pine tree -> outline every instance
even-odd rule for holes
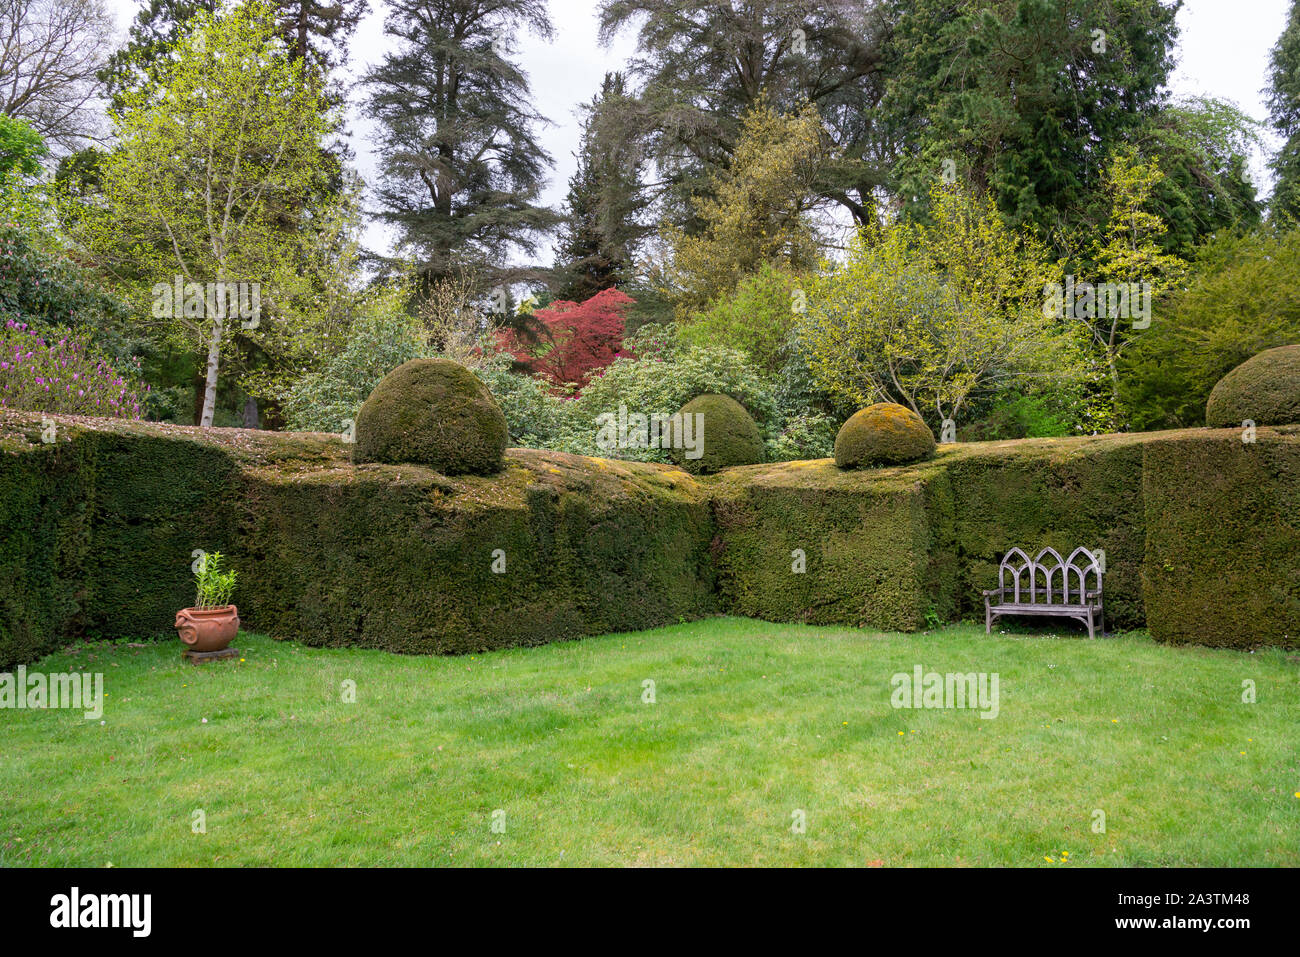
[[[1300,224],[1300,0],[1293,0],[1285,29],[1272,52],[1268,104],[1272,126],[1285,141],[1270,163],[1277,179],[1270,207],[1273,220],[1286,226]]]
[[[625,284],[631,277],[635,247],[648,229],[637,220],[647,204],[640,180],[643,163],[638,144],[611,131],[606,121],[624,106],[628,97],[622,73],[605,74],[600,94],[584,107],[585,116],[576,172],[570,179],[557,253],[556,274],[560,287],[556,297],[581,303],[602,290]]]
[[[378,123],[382,181],[378,190],[381,218],[399,229],[403,243],[414,251],[424,288],[463,267],[501,276],[511,250],[535,254],[540,237],[555,226],[558,216],[538,203],[540,186],[551,159],[533,131],[542,120],[530,106],[528,77],[508,56],[512,37],[525,28],[547,38],[552,34],[544,0],[505,0],[486,6],[476,0],[393,0],[384,31],[396,48],[364,78],[369,90],[366,113]]]

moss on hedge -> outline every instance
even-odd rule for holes
[[[946,557],[950,550],[950,508],[946,477],[938,469],[882,469],[866,473],[839,470],[830,458],[731,470],[711,482],[717,531],[714,553],[721,603],[731,613],[770,620],[852,624],[908,631],[925,627],[928,614],[942,620],[951,617],[954,607],[954,572]]]
[[[691,458],[683,442],[673,441],[670,456],[677,465],[695,474],[715,473],[725,468],[762,462],[764,455],[764,445],[762,436],[755,421],[740,403],[726,395],[706,394],[687,402],[680,411],[684,422],[686,415],[697,416],[693,434],[698,442],[702,438],[702,455]]]
[[[489,475],[500,470],[509,435],[504,414],[485,385],[465,367],[446,359],[422,358],[407,361],[380,380],[357,415],[353,456],[355,462],[406,463],[426,465],[446,475]]]
[[[1300,423],[1300,343],[1266,350],[1241,363],[1216,384],[1208,399],[1206,409],[1206,424],[1211,428],[1238,427],[1247,419],[1257,425],[1279,425]]]
[[[690,477],[667,467],[514,449],[499,476],[452,479],[419,466],[379,466],[286,477],[264,470],[251,487],[249,537],[259,545],[247,565],[247,579],[257,583],[250,608],[259,628],[317,645],[374,647],[402,653],[454,653],[542,643],[607,632],[648,627],[711,613],[715,607],[708,550],[712,529],[705,492]]]
[[[1139,626],[1144,620],[1140,573],[1145,545],[1145,518],[1142,493],[1143,448],[1156,433],[944,445],[933,461],[946,469],[952,494],[955,543],[953,558],[957,571],[961,614],[983,620],[982,589],[996,587],[999,562],[1013,546],[1033,553],[1049,545],[1066,557],[1077,546],[1104,550],[1106,569],[1103,580],[1106,629]]]
[[[1143,479],[1147,532],[1143,571],[1145,608],[1151,635],[1162,642],[1242,648],[1270,645],[1300,646],[1300,444],[1300,427],[1260,428],[1253,443],[1241,442],[1239,435],[1196,431],[1166,434],[1165,440],[1144,446]]]
[[[847,469],[886,465],[897,465],[920,461],[932,456],[936,446],[933,434],[927,425],[914,411],[896,403],[875,403],[858,411],[847,420],[837,433],[834,450],[835,465]]]
[[[725,610],[772,620],[856,624],[907,630],[982,611],[980,589],[995,585],[998,560],[1010,547],[1105,548],[1107,626],[1147,625],[1159,640],[1243,647],[1300,643],[1300,427],[1259,428],[1256,444],[1243,444],[1238,433],[1207,430],[942,446],[931,462],[863,471],[841,471],[830,459],[739,467],[700,480],[672,467],[513,449],[498,475],[450,477],[420,465],[351,464],[340,436],[195,429],[58,416],[56,442],[42,443],[40,415],[0,411],[0,668],[35,659],[73,638],[170,636],[175,611],[191,602],[191,551],[220,548],[242,574],[236,598],[248,626],[311,643],[425,653],[476,651],[651,626]]]

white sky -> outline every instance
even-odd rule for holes
[[[634,50],[634,36],[629,30],[606,49],[598,44],[595,0],[550,0],[549,6],[555,33],[550,42],[526,34],[515,38],[519,61],[531,79],[535,109],[553,123],[539,137],[556,161],[542,200],[556,208],[562,203],[575,163],[573,155],[580,134],[576,108],[595,94],[606,71],[622,68]],[[1266,117],[1263,96],[1269,52],[1282,32],[1289,0],[1187,0],[1178,18],[1181,29],[1177,68],[1171,81],[1175,94],[1211,96],[1231,101],[1258,120]],[[355,78],[384,56],[383,0],[370,0],[371,12],[360,25],[352,43],[348,74]],[[350,114],[350,138],[358,169],[368,184],[376,178],[376,158],[370,138],[372,132],[355,107],[361,92],[354,89]],[[378,252],[390,251],[391,238],[379,224],[368,226],[365,243]],[[139,6],[137,0],[111,0],[124,35]],[[1262,154],[1251,164],[1256,183],[1270,184]]]

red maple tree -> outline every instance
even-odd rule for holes
[[[608,365],[620,355],[625,329],[625,310],[636,301],[619,290],[611,288],[598,293],[581,303],[558,299],[548,307],[536,310],[533,315],[541,324],[542,337],[536,344],[525,343],[515,331],[505,329],[497,334],[502,348],[512,354],[522,369],[549,381],[556,389],[567,389],[572,383],[580,391],[590,380],[594,373]]]

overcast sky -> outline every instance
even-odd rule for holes
[[[606,71],[621,69],[634,51],[634,38],[630,30],[605,49],[597,43],[596,3],[585,0],[549,0],[555,34],[549,43],[527,34],[516,38],[519,60],[530,77],[537,110],[553,123],[541,136],[556,162],[544,195],[544,202],[557,207],[562,203],[575,163],[573,155],[578,139],[577,107],[595,94]],[[1263,98],[1269,52],[1282,32],[1289,0],[1187,0],[1178,18],[1181,29],[1177,67],[1172,84],[1175,94],[1210,96],[1230,101],[1261,121],[1266,115]],[[361,24],[351,46],[350,76],[359,76],[385,54],[382,25],[385,7],[382,0],[370,0],[371,12]],[[376,170],[370,127],[355,108],[360,92],[354,90],[350,114],[351,138],[358,168],[368,183],[374,181]],[[112,0],[123,32],[141,5],[135,0]],[[378,224],[367,229],[367,245],[381,252],[389,250],[390,238]],[[1255,157],[1251,167],[1257,183],[1270,184],[1263,154]]]

